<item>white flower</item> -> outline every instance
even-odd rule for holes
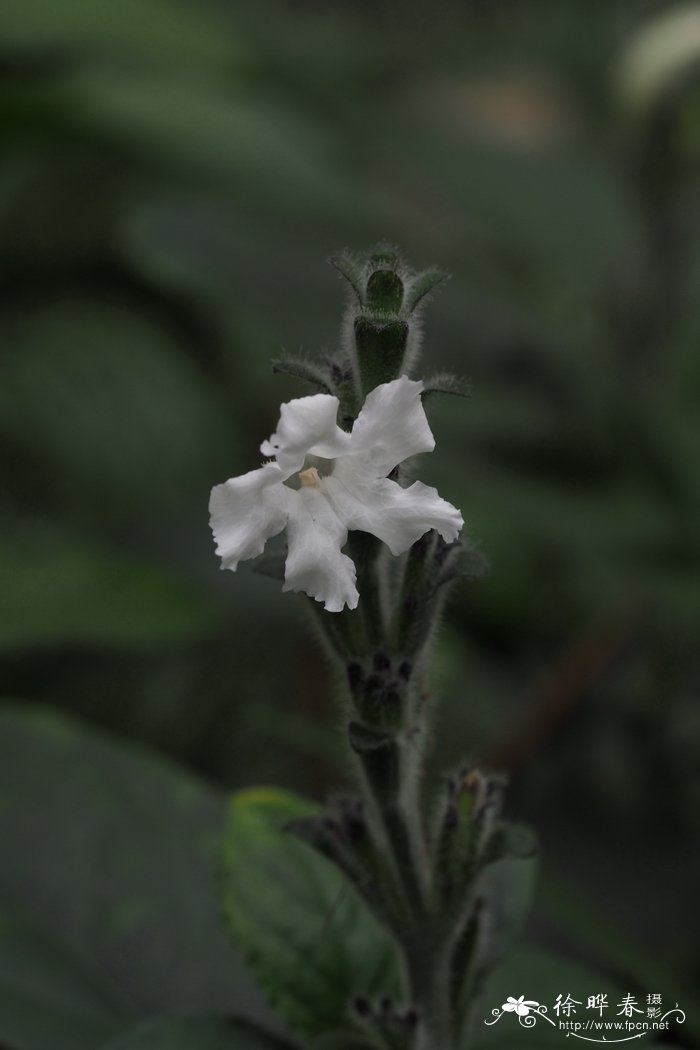
[[[501,1010],[508,1012],[514,1012],[519,1016],[526,1016],[530,1013],[530,1009],[538,1008],[539,1003],[535,1001],[526,1000],[522,994],[517,1000],[513,997],[507,996],[507,1002],[502,1005]]]
[[[405,489],[386,476],[409,456],[434,449],[434,441],[421,401],[422,383],[402,377],[372,390],[349,433],[337,427],[338,398],[323,393],[283,403],[277,430],[260,448],[264,456],[273,458],[261,467],[213,488],[210,501],[211,526],[224,569],[236,570],[238,562],[261,554],[268,539],[287,529],[288,549],[283,590],[305,592],[333,612],[358,605],[354,562],[341,552],[350,529],[365,531],[384,541],[395,556],[405,551],[428,530],[436,529],[447,543],[456,540],[463,523],[459,510],[440,498],[436,490],[417,482]]]

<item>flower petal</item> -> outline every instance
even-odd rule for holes
[[[354,562],[340,551],[347,539],[347,529],[318,487],[308,486],[295,491],[290,489],[288,528],[288,554],[286,564],[284,591],[302,591],[319,601],[324,602],[327,611],[340,612],[346,604],[352,609],[357,607],[359,596],[355,585],[356,577]]]
[[[456,508],[439,496],[436,489],[417,482],[405,489],[389,479],[365,477],[351,470],[347,458],[337,464],[335,473],[322,481],[323,489],[347,528],[369,532],[385,542],[395,556],[402,553],[430,529],[436,529],[447,543],[456,540],[463,525],[462,516]]]
[[[353,427],[349,451],[362,459],[364,469],[375,477],[386,477],[394,467],[412,455],[433,450],[435,443],[421,400],[422,382],[409,380],[405,375],[377,387],[369,393]]]
[[[262,553],[267,540],[283,530],[287,520],[288,489],[282,483],[282,474],[277,464],[267,464],[261,468],[254,470],[212,488],[209,506],[210,514],[210,523],[216,543],[216,550],[222,560],[222,569],[236,570],[239,561],[252,558]]]
[[[281,406],[277,431],[260,448],[264,456],[275,457],[286,477],[301,469],[307,454],[332,459],[348,450],[351,436],[337,426],[338,399],[332,395],[319,394],[293,400]]]

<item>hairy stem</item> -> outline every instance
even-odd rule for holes
[[[428,731],[428,712],[422,673],[415,666],[415,651],[408,662],[390,634],[379,613],[380,571],[375,553],[365,548],[357,569],[362,578],[365,637],[373,642],[374,650],[366,653],[361,671],[356,664],[348,672],[352,706],[361,722],[349,724],[350,744],[360,760],[367,806],[375,832],[382,840],[376,846],[387,851],[405,912],[404,920],[394,933],[404,960],[408,999],[417,1008],[419,1020],[414,1032],[406,1034],[406,1050],[451,1050],[453,1043],[451,1006],[450,939],[446,936],[432,888],[427,836],[423,818],[422,781],[424,744]]]

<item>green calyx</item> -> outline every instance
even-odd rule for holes
[[[354,328],[355,342],[358,366],[364,392],[368,392],[377,386],[395,379],[401,372],[406,351],[409,333],[409,324],[403,320],[375,321],[364,316],[360,316],[355,319]]]
[[[345,429],[351,429],[367,394],[379,385],[390,382],[403,374],[411,376],[418,358],[420,345],[419,313],[432,291],[448,278],[446,272],[435,267],[418,272],[408,268],[395,248],[382,243],[362,255],[345,251],[329,260],[347,283],[352,293],[342,330],[340,347],[335,354],[316,359],[306,356],[283,356],[272,365],[275,372],[288,374],[309,384],[318,392],[336,396],[340,404],[338,423]],[[440,373],[425,383],[425,398],[437,392],[469,396],[469,385],[464,379]]]
[[[354,294],[349,309],[349,323],[345,328],[352,342],[345,347],[346,357],[353,362],[356,390],[364,396],[377,386],[409,373],[417,357],[420,336],[416,326],[416,312],[430,291],[446,277],[445,273],[435,268],[418,273],[407,268],[396,249],[381,243],[364,256],[356,256],[346,251],[330,261],[348,283]]]

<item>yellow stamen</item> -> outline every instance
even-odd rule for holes
[[[299,472],[299,476],[301,487],[318,487],[320,480],[318,470],[314,467],[310,467]]]

